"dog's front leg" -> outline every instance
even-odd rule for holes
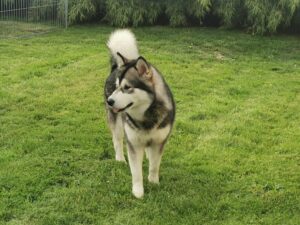
[[[149,173],[148,178],[149,182],[157,184],[159,184],[159,169],[163,152],[163,144],[159,145],[160,144],[153,144],[152,146],[147,149],[149,162]]]
[[[132,192],[134,196],[138,198],[142,198],[144,194],[143,180],[142,169],[142,165],[143,159],[144,149],[140,148],[133,148],[133,146],[129,143],[127,144],[128,152],[128,156],[130,168],[132,176]]]
[[[124,136],[123,123],[121,116],[122,115],[111,115],[111,117],[115,117],[113,120],[115,121],[110,125],[112,132],[113,139],[113,143],[115,151],[115,157],[117,161],[127,162],[125,160],[125,159],[123,151],[123,140]],[[113,113],[111,112],[110,112],[111,114]]]

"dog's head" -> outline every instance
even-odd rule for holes
[[[107,104],[115,113],[131,109],[138,108],[146,108],[150,106],[154,98],[153,71],[152,73],[151,67],[143,57],[140,57],[135,60],[128,60],[119,53],[118,52],[118,56],[122,58],[123,64],[119,65],[117,69],[118,73],[116,81],[116,89],[107,99]]]

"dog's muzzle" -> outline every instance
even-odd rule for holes
[[[116,102],[112,99],[109,99],[108,98],[107,103],[111,108],[114,104]]]
[[[123,108],[120,109],[113,106],[115,102],[113,99],[108,99],[107,102],[108,106],[111,108],[114,113],[118,113],[123,111],[132,106],[133,104],[133,102],[129,103],[128,105]]]

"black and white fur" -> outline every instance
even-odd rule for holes
[[[145,151],[149,161],[149,171],[148,180],[153,183],[159,183],[159,169],[164,146],[168,138],[174,123],[175,113],[175,106],[171,91],[161,75],[156,68],[147,62],[144,58],[139,55],[135,37],[128,29],[122,29],[112,33],[107,44],[111,54],[111,72],[106,81],[105,88],[105,98],[109,124],[112,132],[113,142],[117,161],[125,161],[123,150],[123,139],[125,134],[128,152],[128,157],[130,168],[132,175],[132,192],[135,197],[139,198],[143,197],[144,193],[142,169],[143,156]]]

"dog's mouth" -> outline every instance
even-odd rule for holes
[[[117,113],[121,112],[125,110],[133,105],[133,102],[129,103],[126,107],[120,109],[113,107],[111,107],[112,111],[115,113]]]

